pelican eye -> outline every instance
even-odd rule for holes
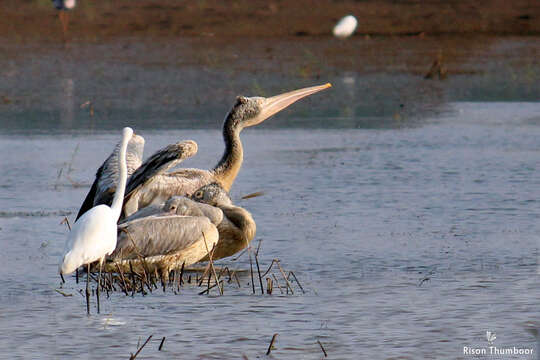
[[[196,198],[202,198],[203,196],[203,191],[200,190],[196,192],[195,195]]]

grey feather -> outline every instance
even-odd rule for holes
[[[116,248],[111,257],[114,260],[136,259],[138,256],[147,257],[158,255],[166,255],[181,251],[200,240],[202,233],[211,231],[210,228],[214,226],[206,217],[195,217],[172,215],[170,216],[152,216],[134,220],[119,226],[118,239]]]
[[[91,208],[100,204],[111,205],[114,195],[119,176],[118,159],[120,147],[120,143],[118,143],[111,154],[97,170],[94,182],[91,188],[79,210],[76,220]],[[126,152],[126,161],[128,173],[128,177],[141,165],[142,161],[144,146],[144,137],[134,134],[130,140]]]

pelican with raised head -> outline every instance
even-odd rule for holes
[[[245,128],[259,124],[273,115],[299,100],[313,94],[331,87],[330,83],[323,85],[310,87],[292,91],[268,98],[260,97],[247,97],[239,96],[226,117],[223,126],[223,136],[225,144],[225,149],[223,155],[215,167],[211,170],[191,169],[182,169],[168,173],[152,171],[161,167],[161,162],[167,160],[162,157],[154,157],[146,161],[132,176],[127,186],[124,207],[124,216],[128,216],[140,209],[152,204],[161,204],[172,196],[179,195],[190,195],[203,186],[214,182],[219,184],[225,191],[229,191],[237,176],[243,161],[243,148],[239,133]],[[152,160],[158,164],[151,164]]]

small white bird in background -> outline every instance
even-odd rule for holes
[[[69,10],[73,9],[76,5],[76,0],[52,0],[53,4],[53,5],[56,9],[60,11],[59,14],[59,18],[62,25],[62,28],[64,36],[64,40],[66,40],[68,31],[69,19],[68,15],[66,11]]]
[[[59,10],[69,10],[74,8],[76,4],[76,0],[52,0],[53,2],[54,7]]]
[[[120,154],[118,158],[120,171],[120,175],[112,203],[111,207],[104,205],[99,205],[92,208],[86,212],[77,220],[68,236],[66,243],[66,250],[68,250],[62,258],[59,267],[59,271],[61,275],[73,273],[79,266],[88,265],[87,282],[87,309],[89,314],[89,305],[88,300],[89,296],[88,287],[88,282],[90,263],[99,260],[101,268],[105,256],[111,254],[115,249],[117,241],[117,224],[122,208],[127,178],[126,151],[128,143],[133,134],[133,130],[129,127],[123,128],[123,135],[120,150]]]
[[[333,29],[333,35],[339,38],[346,38],[352,35],[357,28],[358,22],[356,18],[352,15],[347,15],[338,21],[338,22]]]

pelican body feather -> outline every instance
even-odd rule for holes
[[[218,183],[225,191],[229,191],[239,172],[243,162],[243,149],[240,134],[244,128],[257,125],[300,99],[331,87],[330,83],[296,90],[267,98],[261,97],[248,97],[238,96],[232,108],[228,113],[223,124],[223,138],[225,146],[224,153],[214,168],[210,170],[192,169],[183,169],[167,174],[163,169],[172,167],[166,164],[170,161],[166,151],[161,150],[155,154],[142,165],[130,179],[125,201],[124,216],[129,216],[145,206],[161,204],[172,196],[179,195],[190,196],[195,190],[212,183]]]
[[[113,263],[108,263],[106,268],[116,272],[116,265],[121,266],[125,271],[129,271],[129,263],[138,268],[147,265],[150,271],[159,270],[164,276],[168,276],[169,271],[183,265],[188,266],[201,260],[217,243],[219,236],[216,226],[206,217],[171,215],[161,216],[155,215],[137,219],[121,224],[118,228],[118,240],[116,248],[110,257]]]

